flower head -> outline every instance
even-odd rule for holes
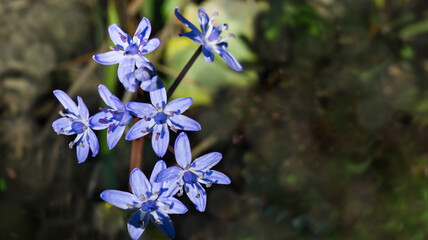
[[[117,72],[119,80],[124,86],[126,90],[133,92],[137,89],[130,83],[128,81],[127,75],[135,70],[135,66],[139,67],[143,65],[144,63],[149,61],[144,55],[153,51],[160,45],[160,40],[157,38],[149,39],[151,31],[151,26],[150,22],[147,18],[143,18],[140,22],[134,35],[133,39],[115,24],[110,25],[108,29],[109,35],[115,46],[111,47],[111,51],[104,53],[94,55],[93,59],[101,64],[108,65],[119,63],[118,72]]]
[[[60,90],[54,90],[53,92],[55,96],[66,109],[67,113],[61,111],[59,112],[62,117],[56,120],[52,123],[53,130],[58,134],[67,135],[72,135],[77,134],[76,138],[69,145],[70,149],[71,148],[76,145],[78,163],[82,163],[86,160],[89,153],[89,149],[91,149],[93,157],[96,156],[99,150],[99,145],[98,140],[95,134],[90,127],[89,122],[89,112],[85,104],[82,99],[78,95],[78,106],[76,106],[75,102],[64,92]]]
[[[168,214],[182,214],[187,212],[187,207],[174,197],[172,197],[175,193],[172,188],[168,188],[168,182],[158,183],[154,181],[159,172],[166,168],[166,164],[161,160],[156,163],[149,181],[141,170],[136,168],[130,173],[130,184],[132,191],[132,193],[117,190],[106,190],[101,193],[100,196],[103,200],[119,208],[127,210],[138,210],[131,214],[127,224],[128,232],[132,239],[138,239],[144,231],[150,221],[160,229],[169,237],[174,237],[175,233],[172,222]]]
[[[89,122],[92,129],[96,130],[107,129],[107,142],[109,149],[114,148],[120,139],[123,134],[126,125],[132,122],[133,118],[122,102],[114,95],[109,91],[107,87],[103,85],[99,85],[98,90],[101,97],[106,104],[110,108],[100,108],[102,111],[92,116]]]
[[[137,69],[133,72],[127,74],[126,78],[129,85],[129,90],[134,91],[138,89],[138,85],[139,83],[142,90],[150,92],[161,88],[165,88],[161,80],[158,76],[155,68],[152,63],[148,62],[144,63]]]
[[[167,104],[166,103],[166,90],[164,88],[150,92],[151,104],[135,102],[128,102],[126,106],[129,111],[134,115],[142,119],[137,122],[130,128],[125,137],[126,140],[133,140],[144,136],[153,131],[152,138],[152,148],[159,157],[163,157],[167,150],[169,142],[169,135],[168,126],[174,131],[180,130],[193,131],[199,131],[201,128],[198,122],[181,114],[191,106],[193,101],[192,98],[182,98],[176,99]]]
[[[193,41],[202,45],[202,50],[204,58],[206,62],[212,62],[214,59],[214,52],[224,59],[229,66],[236,71],[242,71],[242,66],[236,59],[227,49],[228,44],[227,44],[226,40],[231,37],[236,37],[231,33],[226,37],[222,38],[221,33],[229,28],[227,24],[221,24],[216,27],[214,26],[215,16],[219,15],[215,12],[210,19],[207,14],[203,8],[199,8],[198,14],[201,31],[195,27],[192,23],[185,18],[178,12],[178,8],[175,8],[175,14],[178,19],[191,29],[191,31],[183,34],[179,34],[179,36],[185,36],[189,38]]]
[[[161,171],[158,175],[155,181],[158,182],[168,181],[173,183],[174,181],[179,187],[181,195],[183,191],[183,187],[188,197],[195,205],[197,210],[202,212],[205,211],[206,203],[206,193],[201,184],[204,184],[208,187],[214,183],[219,184],[230,184],[230,179],[222,173],[211,169],[214,166],[222,159],[221,153],[213,152],[206,154],[198,158],[191,162],[191,152],[189,140],[186,134],[183,132],[177,137],[174,148],[176,160],[179,166],[180,167],[173,166]]]

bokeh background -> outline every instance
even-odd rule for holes
[[[73,137],[57,136],[51,128],[52,121],[59,117],[58,110],[62,109],[51,92],[61,88],[74,98],[79,94],[94,115],[102,102],[97,92],[98,84],[105,84],[120,97],[129,100],[136,97],[125,93],[116,76],[116,66],[101,66],[90,59],[93,54],[106,51],[110,43],[107,33],[108,24],[117,23],[128,33],[133,33],[143,15],[150,20],[153,28],[152,35],[161,39],[162,45],[149,56],[168,87],[199,46],[188,39],[178,37],[178,33],[189,30],[173,16],[176,5],[186,17],[197,24],[197,9],[203,6],[210,15],[217,10],[216,24],[227,22],[237,39],[229,39],[229,49],[243,65],[244,72],[233,72],[218,55],[210,65],[200,56],[172,98],[193,96],[195,102],[186,114],[200,122],[203,130],[189,134],[194,156],[214,151],[222,152],[223,160],[214,168],[227,174],[233,180],[230,186],[214,185],[208,189],[207,212],[199,214],[185,196],[179,198],[190,208],[186,215],[172,215],[177,239],[388,239],[419,240],[428,239],[428,0],[219,0],[191,1],[155,0],[0,0],[0,7],[0,195],[0,239],[129,239],[126,229],[126,221],[130,212],[113,207],[99,199],[99,193],[106,189],[128,190],[130,143],[122,139],[114,150],[108,152],[105,142],[105,131],[96,132],[102,143],[101,154],[78,165],[75,152],[67,147]],[[150,142],[146,139],[142,168],[148,176],[158,158],[153,153]],[[141,239],[166,239],[159,229],[150,224]],[[170,167],[175,163],[173,154],[167,153],[164,159]]]

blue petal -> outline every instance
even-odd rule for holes
[[[145,56],[139,55],[140,56],[135,58],[136,60],[136,66],[139,68],[146,66],[144,65],[150,62]]]
[[[98,154],[99,150],[99,143],[96,134],[90,129],[88,129],[87,132],[88,140],[90,148],[92,152],[92,157],[96,156]]]
[[[161,198],[157,200],[160,202],[165,206],[164,209],[167,214],[183,214],[187,212],[188,210],[186,206],[180,201],[177,199],[173,197],[170,197],[166,198]]]
[[[168,124],[162,124],[160,125],[155,125],[152,135],[152,147],[154,151],[159,157],[163,157],[165,154],[167,150],[169,143],[169,131],[167,125]]]
[[[151,39],[144,45],[142,50],[142,54],[146,54],[151,52],[157,49],[159,46],[161,42],[160,41],[158,38],[155,38]]]
[[[67,112],[75,114],[77,117],[78,113],[78,109],[77,106],[73,100],[64,92],[61,90],[54,90],[53,93],[55,96],[67,111]]]
[[[111,24],[108,29],[109,34],[110,38],[113,42],[115,45],[119,45],[125,48],[128,46],[127,40],[127,36],[128,36],[121,28],[116,25],[118,24]]]
[[[156,75],[150,79],[141,81],[141,82],[140,86],[142,90],[150,92],[164,88],[163,82],[162,82],[160,78]]]
[[[158,106],[163,109],[165,107],[167,99],[166,92],[165,88],[163,88],[153,91],[150,92],[150,98],[153,106]]]
[[[121,111],[125,111],[126,109],[125,110],[125,105],[123,104],[119,98],[114,95],[110,96],[110,98],[112,102],[114,107],[111,108]]]
[[[78,96],[77,98],[78,102],[78,108],[79,114],[82,119],[87,120],[89,119],[89,112],[87,107],[81,98],[81,97]]]
[[[92,58],[97,62],[104,65],[109,65],[116,64],[123,60],[123,59],[125,56],[123,51],[110,51],[108,52],[102,53],[94,55],[93,56]]]
[[[199,31],[197,32],[192,31],[190,32],[184,33],[180,33],[179,36],[182,37],[187,37],[193,41],[199,44],[204,44],[205,42],[204,37]]]
[[[158,174],[165,169],[166,169],[166,165],[164,161],[163,160],[159,160],[155,165],[152,171],[150,178],[150,182],[152,186],[152,192],[154,193],[163,191],[162,190],[162,183],[159,183],[155,182],[155,180]]]
[[[176,162],[177,160],[178,165],[184,169],[191,163],[191,152],[190,143],[186,133],[182,132],[183,133],[180,133],[175,142],[174,148],[175,152]]]
[[[151,132],[154,125],[155,125],[155,121],[152,119],[151,121],[147,121],[143,119],[141,119],[130,128],[127,133],[125,137],[125,139],[129,141],[134,140],[146,135]]]
[[[59,134],[66,135],[72,135],[76,133],[69,131],[63,131],[63,129],[70,127],[71,123],[72,123],[69,118],[65,117],[63,117],[56,120],[52,123],[52,126],[53,130]]]
[[[125,126],[123,126],[117,125],[112,131],[108,131],[107,134],[107,140],[108,146],[110,150],[114,148],[117,144],[118,142],[121,138],[125,129]]]
[[[112,97],[112,93],[109,90],[105,85],[100,84],[98,87],[98,91],[100,96],[106,104],[108,106],[111,108],[114,108],[115,105],[113,103],[110,98],[111,95]]]
[[[78,163],[82,163],[87,159],[89,152],[89,145],[87,141],[83,138],[82,137],[83,147],[81,144],[77,144],[76,149]]]
[[[178,11],[178,7],[175,8],[175,13],[176,17],[188,27],[193,30],[193,31],[198,32],[202,35],[198,29],[189,21],[181,15]]]
[[[133,213],[132,213],[127,223],[127,226],[128,232],[130,236],[133,240],[138,240],[144,231],[147,226],[149,222],[150,216],[150,214],[149,214],[139,210]]]
[[[138,80],[136,79],[135,72],[131,72],[126,75],[126,79],[124,84],[126,84],[126,90],[130,92],[135,92],[138,88]]]
[[[194,204],[195,205],[197,210],[201,212],[204,212],[206,207],[206,193],[203,187],[198,183],[193,183],[195,184],[185,184],[185,189],[186,193],[189,198]]]
[[[157,210],[156,212],[155,210],[156,216],[156,218],[153,213],[150,216],[151,221],[165,234],[169,237],[172,238],[174,238],[175,234],[174,228],[172,222],[170,218],[165,212]]]
[[[104,190],[100,195],[101,199],[119,208],[127,210],[136,209],[135,205],[139,204],[141,202],[135,195],[128,192],[121,191],[117,190]]]
[[[157,110],[150,104],[137,102],[129,102],[126,104],[126,108],[131,114],[140,118],[148,117]]]
[[[202,44],[202,50],[204,58],[206,62],[213,62],[214,58],[214,53],[210,46],[207,44]]]
[[[200,8],[198,11],[198,13],[199,21],[202,32],[203,33],[205,33],[207,31],[209,20],[209,18],[207,14],[203,8]]]
[[[226,61],[226,62],[230,67],[236,71],[242,71],[243,69],[241,65],[231,53],[227,50],[225,45],[220,45],[222,44],[218,45],[213,49]]]
[[[192,105],[193,101],[194,100],[190,97],[186,97],[188,98],[179,98],[174,100],[170,102],[165,106],[165,110],[169,112],[173,112],[176,114],[180,114],[184,112]]]
[[[135,65],[135,59],[133,58],[125,58],[124,60],[119,63],[118,72],[117,72],[119,80],[123,84],[124,88],[129,92],[132,87],[132,85],[129,81],[128,83],[127,74],[128,74],[134,71]]]
[[[151,33],[151,24],[149,20],[147,18],[143,17],[143,18],[140,22],[133,37],[133,42],[139,45],[139,44],[141,41],[141,39],[148,39]]]
[[[89,120],[90,127],[95,130],[101,130],[107,128],[110,124],[110,122],[104,122],[107,121],[112,117],[111,113],[99,112],[91,117]]]
[[[219,184],[224,184],[226,185],[231,183],[231,180],[224,174],[220,172],[214,170],[211,170],[204,172],[204,177],[202,180],[206,182],[214,183]]]
[[[212,152],[195,159],[191,165],[193,167],[197,170],[204,171],[205,171],[216,165],[222,158],[222,154],[218,152]]]
[[[130,175],[130,184],[133,194],[143,200],[147,197],[149,197],[149,193],[151,193],[151,185],[147,178],[142,171],[138,168],[134,168]]]
[[[186,116],[182,115],[174,115],[174,116],[169,118],[169,119],[176,129],[178,129],[188,131],[197,131],[201,130],[201,128],[200,124],[196,121]]]
[[[158,182],[170,181],[175,180],[178,176],[180,172],[182,169],[178,167],[174,166],[167,168],[159,173],[154,181],[160,183]]]

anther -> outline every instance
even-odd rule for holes
[[[59,135],[63,133],[64,132],[63,129],[59,129],[56,133]]]
[[[169,204],[166,204],[164,209],[165,211],[169,210],[170,206]]]
[[[103,124],[105,124],[109,123],[109,120],[108,120],[104,118],[100,119],[98,121]]]
[[[156,220],[156,224],[160,225],[164,224],[163,223],[161,220],[157,219]]]
[[[146,198],[144,194],[140,194],[139,198],[142,200],[145,200]]]
[[[158,141],[160,137],[161,134],[160,133],[156,133],[155,140]]]
[[[212,183],[210,182],[206,184],[207,189],[208,188],[212,186]]]
[[[75,144],[72,140],[69,144],[69,148],[72,149]]]
[[[196,196],[196,198],[200,198],[200,194],[198,193]]]
[[[126,205],[129,209],[133,208],[133,205],[129,204],[126,204]]]
[[[173,132],[177,133],[177,130],[172,124],[170,128]]]

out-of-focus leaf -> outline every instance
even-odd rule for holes
[[[6,182],[4,178],[2,177],[0,177],[0,191],[5,191],[7,188]]]
[[[414,55],[413,49],[409,46],[408,45],[404,46],[404,47],[400,49],[400,53],[401,57],[405,58],[406,59],[413,59]]]
[[[426,19],[409,25],[403,28],[400,32],[400,36],[405,39],[408,39],[418,35],[423,34],[428,32],[428,19]]]

